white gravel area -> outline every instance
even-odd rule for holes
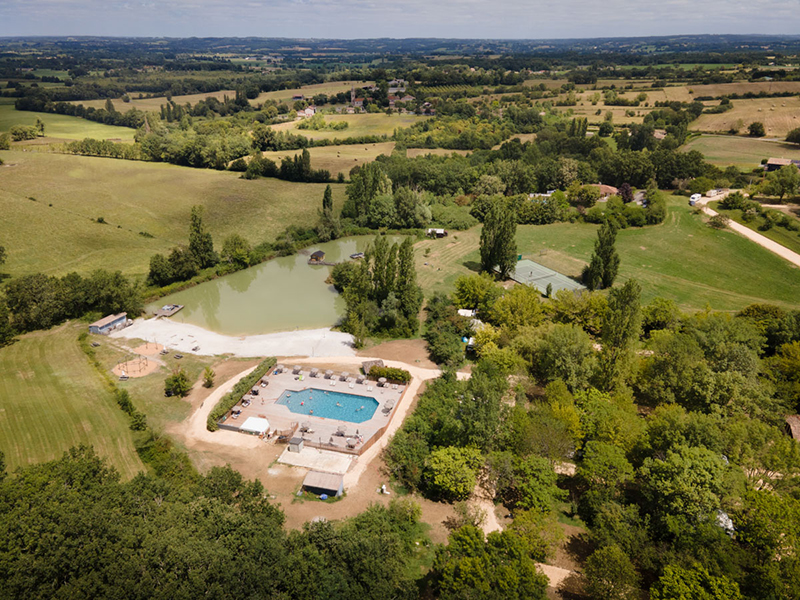
[[[337,452],[311,448],[304,448],[299,452],[290,452],[287,447],[278,459],[279,463],[312,470],[343,475],[347,472],[353,461],[353,457],[349,455]]]
[[[175,322],[163,318],[153,319],[136,319],[131,326],[109,334],[115,338],[140,339],[159,343],[174,351],[204,355],[232,355],[242,357],[281,356],[285,357],[294,356],[326,357],[331,356],[355,356],[352,335],[327,329],[300,330],[270,334],[235,337],[218,334],[195,325]]]

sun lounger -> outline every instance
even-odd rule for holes
[[[372,390],[373,392],[373,387],[371,386],[367,386],[367,391],[371,392]]]
[[[354,384],[355,383],[350,383],[349,386],[350,389],[353,389],[355,387]]]
[[[392,384],[391,388],[394,390],[396,390],[398,387],[398,385],[396,384]]]

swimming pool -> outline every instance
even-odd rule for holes
[[[378,401],[370,397],[330,390],[312,389],[306,389],[299,391],[285,391],[275,403],[287,406],[292,413],[327,418],[356,423],[362,423],[371,419],[379,405]]]

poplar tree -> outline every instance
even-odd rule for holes
[[[205,230],[202,220],[202,214],[203,210],[201,206],[193,206],[191,210],[191,215],[189,239],[189,251],[196,261],[201,269],[207,268],[218,263],[219,259],[213,248],[213,242],[211,234]]]
[[[413,330],[416,331],[418,323],[418,316],[422,303],[423,296],[420,288],[417,284],[414,259],[413,244],[411,237],[406,237],[399,248],[397,274],[395,286],[395,293],[400,303],[400,309],[405,316]]]
[[[598,231],[598,238],[595,243],[594,250],[589,266],[584,269],[582,277],[585,285],[591,290],[611,287],[618,273],[620,260],[615,248],[616,228],[606,220]]]
[[[328,211],[332,210],[333,205],[332,198],[332,187],[328,184],[325,189],[323,197],[323,211]]]
[[[505,198],[497,197],[492,200],[484,219],[484,223],[481,235],[480,245],[481,267],[483,271],[491,273],[497,268],[501,277],[506,278],[513,269],[517,253],[516,240],[516,212]]]

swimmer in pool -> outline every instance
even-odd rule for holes
[[[341,407],[341,405],[338,401],[336,404],[337,407]]]

